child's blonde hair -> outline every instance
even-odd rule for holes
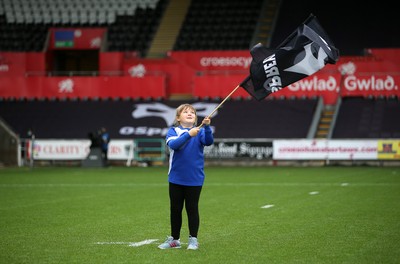
[[[180,124],[180,122],[178,120],[179,117],[184,110],[189,109],[194,111],[195,115],[195,120],[193,125],[195,126],[197,123],[197,112],[195,108],[191,105],[187,103],[183,104],[181,104],[181,105],[177,107],[176,112],[175,118],[173,124],[175,126],[179,126]]]

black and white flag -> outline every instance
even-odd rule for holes
[[[270,94],[278,91],[293,83],[309,76],[315,73],[321,69],[327,64],[335,64],[339,58],[339,51],[334,45],[325,31],[321,26],[315,16],[312,13],[303,24],[302,24],[291,34],[275,49],[268,48],[259,43],[252,48],[250,52],[252,57],[250,69],[250,75],[239,85],[243,88],[253,97],[258,100],[262,100]]]

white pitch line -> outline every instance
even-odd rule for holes
[[[124,244],[129,244],[134,242],[97,242],[95,244],[104,245],[108,245],[119,244],[117,245]]]
[[[142,246],[148,244],[152,244],[154,242],[158,241],[158,239],[145,239],[147,240],[136,242],[97,242],[94,244],[103,245],[127,245],[133,247],[137,247]]]
[[[133,242],[128,245],[132,247],[137,247],[148,244],[152,244],[154,242],[159,240],[157,239],[148,239],[143,241],[137,242]]]
[[[48,187],[52,188],[59,187],[90,187],[94,188],[99,187],[164,187],[168,185],[164,183],[136,183],[112,184],[114,183],[104,184],[91,183],[85,184],[72,184],[62,183],[56,184],[36,183],[34,184],[0,184],[0,188],[44,188]],[[256,183],[252,182],[244,183],[228,183],[207,183],[207,186],[214,186],[216,187],[223,186],[227,187],[232,186],[236,187],[241,186],[245,187],[270,186],[296,187],[303,186],[339,186],[350,185],[349,183],[285,183]],[[377,187],[400,186],[400,183],[361,183],[352,183],[351,182],[351,186],[356,187],[370,186]]]
[[[310,195],[315,195],[320,193],[317,191],[312,191],[314,192],[309,192]]]
[[[96,183],[80,184],[69,184],[65,183],[53,184],[40,183],[37,183],[33,184],[0,184],[0,187],[144,187],[148,187],[152,186],[156,187],[163,186],[163,187],[167,185],[168,184],[162,183],[158,184],[158,183],[153,184],[151,183],[128,183],[120,184],[108,183],[100,184]]]
[[[273,204],[268,204],[270,205],[265,205],[261,207],[261,208],[265,209],[270,208],[274,206]]]

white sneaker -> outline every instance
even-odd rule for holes
[[[177,240],[173,240],[175,239],[171,236],[167,236],[167,238],[164,243],[161,244],[157,247],[161,249],[176,248],[181,248],[181,244],[179,239]]]
[[[189,236],[188,246],[187,249],[193,250],[197,250],[199,246],[198,241],[196,237],[193,237]]]

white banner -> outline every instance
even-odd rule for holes
[[[134,140],[111,140],[109,144],[108,155],[108,159],[111,160],[129,160],[127,159],[133,160],[134,158]]]
[[[91,140],[54,140],[38,139],[33,141],[33,158],[36,160],[84,160],[88,155],[90,151]],[[134,140],[111,140],[109,144],[108,157],[109,160],[126,160],[134,158]]]
[[[273,159],[280,160],[378,160],[378,140],[307,140],[297,139],[295,140],[273,140]],[[53,140],[39,139],[34,141],[33,148],[33,157],[37,160],[84,160],[90,152],[90,140]],[[108,156],[109,160],[134,160],[134,140],[111,140],[109,145]]]
[[[322,139],[320,140],[273,140],[273,159],[282,160],[360,160],[378,160],[378,140],[326,140]]]
[[[88,154],[89,154],[91,141],[89,140],[46,140],[38,139],[33,141],[32,149],[33,153],[33,158],[37,160],[76,160],[85,159]]]

